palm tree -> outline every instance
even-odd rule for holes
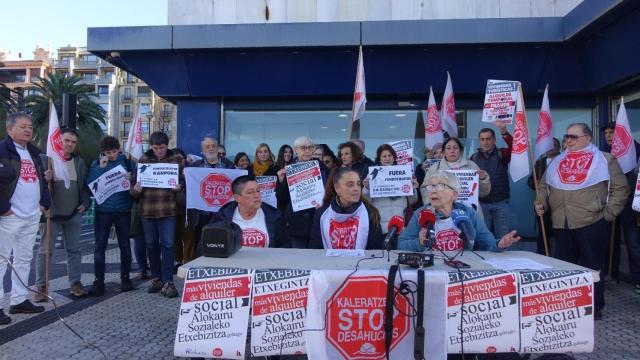
[[[10,81],[13,77],[11,73],[5,70],[0,70],[0,139],[6,135],[5,125],[6,117],[8,113],[13,112],[17,110],[17,104],[16,97],[13,90],[9,89],[2,81]],[[5,66],[1,61],[0,63],[0,68]]]
[[[105,124],[106,113],[93,99],[97,97],[93,86],[79,83],[83,78],[75,75],[69,76],[65,74],[53,73],[47,78],[38,78],[39,81],[30,90],[36,90],[37,94],[25,97],[25,110],[32,115],[34,130],[34,141],[41,149],[45,149],[48,130],[48,114],[50,100],[54,103],[59,119],[62,119],[62,97],[64,93],[75,94],[78,100],[77,111],[77,125],[80,136],[80,140],[78,144],[78,152],[83,158],[88,166],[98,153],[98,143],[103,134],[99,123]]]

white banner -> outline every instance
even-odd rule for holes
[[[310,270],[281,269],[279,270],[256,270],[254,274],[252,300],[251,349],[251,355],[256,356],[303,354],[306,352],[304,326],[305,326],[308,286]]]
[[[321,205],[324,195],[324,186],[319,166],[316,160],[301,162],[292,164],[286,166],[286,173],[289,189],[292,207],[294,212],[311,208]]]
[[[413,139],[409,139],[407,140],[403,140],[392,142],[386,143],[393,147],[396,152],[397,156],[397,165],[409,164],[413,165]]]
[[[509,124],[513,122],[517,99],[519,82],[515,81],[493,80],[488,80],[486,89],[483,112],[482,122],[493,122],[497,121]]]
[[[369,167],[369,180],[370,194],[372,198],[387,197],[410,196],[414,194],[412,180],[413,171],[411,165],[397,165],[393,166],[377,166]]]
[[[520,343],[518,327],[519,327],[518,317],[519,311],[517,299],[517,280],[515,274],[496,270],[479,271],[449,272],[449,280],[447,294],[447,344],[449,353],[461,353],[463,342],[464,353],[480,353],[513,352],[518,351]],[[464,290],[464,306],[463,303],[463,288]]]
[[[263,202],[277,208],[276,187],[277,176],[256,176],[256,180],[259,186],[260,191]]]
[[[637,212],[640,212],[640,172],[636,181],[634,196],[632,204],[632,209]]]
[[[478,174],[476,170],[446,170],[449,172],[454,174],[459,181],[461,186],[461,190],[458,195],[457,201],[458,201],[478,211],[479,197],[479,178]]]
[[[623,173],[626,174],[635,169],[637,165],[637,155],[635,149],[635,144],[623,99],[622,98],[616,119],[614,134],[611,147],[611,153],[617,160]]]
[[[531,171],[531,168],[529,158],[529,138],[527,125],[526,112],[524,104],[524,100],[521,85],[518,92],[517,105],[515,117],[515,124],[513,132],[513,139],[511,159],[509,168],[509,172],[513,182],[515,182],[529,175]]]
[[[233,268],[213,268],[207,267],[199,268],[189,268],[186,275],[174,346],[174,355],[184,357],[199,357],[233,359],[244,359],[250,306],[252,270]]]
[[[377,359],[381,360],[385,358],[385,345],[384,326],[388,270],[363,270],[345,280],[352,270],[313,270],[311,274],[307,307],[306,338],[307,352],[309,359]],[[429,359],[446,359],[445,331],[431,330],[435,324],[445,323],[446,306],[445,295],[446,272],[438,271],[425,271],[425,302],[424,325],[427,330],[425,338],[425,352]],[[414,319],[405,315],[415,313],[406,297],[399,295],[395,297],[392,339],[389,358],[406,360],[413,353],[415,332],[413,326]],[[413,269],[401,268],[403,281],[417,281],[417,272]],[[396,292],[400,282],[400,276],[396,276]]]
[[[428,100],[427,115],[424,122],[425,132],[425,147],[429,149],[433,149],[441,147],[444,140],[443,129],[443,125],[441,121],[431,86]]]
[[[212,212],[216,212],[225,204],[233,200],[232,183],[236,178],[243,175],[247,175],[247,170],[233,169],[203,168],[199,168],[189,167],[184,170],[186,185],[186,205],[188,209],[197,209]]]
[[[127,171],[120,164],[114,168],[106,172],[96,179],[88,184],[91,191],[95,198],[97,204],[102,204],[107,199],[115,193],[130,190],[130,182],[127,178]]]
[[[593,301],[594,289],[592,274],[588,271],[522,271],[519,273],[520,281],[521,331],[521,345],[520,352],[539,353],[592,352],[594,347],[594,305]]]
[[[138,163],[137,170],[137,181],[142,187],[157,188],[162,188],[173,189],[178,185],[179,175],[179,165],[171,163]]]

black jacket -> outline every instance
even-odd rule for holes
[[[334,196],[330,203],[317,210],[313,219],[311,230],[311,236],[309,242],[309,248],[313,248],[320,249],[324,248],[321,231],[320,218],[330,205],[336,213],[346,214],[355,212],[360,205],[361,201],[347,208],[344,208],[338,205]],[[369,230],[366,248],[367,250],[378,249],[383,249],[384,238],[382,232],[380,224],[374,226],[371,212],[369,212]]]
[[[279,210],[265,203],[262,203],[261,208],[264,213],[266,226],[269,238],[269,247],[274,248],[291,248],[291,243],[288,238],[285,229],[285,222]],[[233,201],[228,203],[222,207],[212,221],[215,221],[219,218],[227,221],[232,222],[234,213],[238,206],[237,201]]]

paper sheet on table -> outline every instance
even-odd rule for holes
[[[493,259],[484,260],[485,263],[487,263],[495,268],[507,271],[516,270],[540,270],[551,269],[552,267],[527,258],[509,258],[501,259],[495,258]]]
[[[327,249],[326,252],[326,256],[331,257],[365,257],[365,253],[363,249]]]

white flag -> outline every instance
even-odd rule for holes
[[[515,126],[514,128],[512,152],[510,164],[510,174],[513,182],[516,182],[524,177],[528,176],[530,172],[529,152],[528,143],[529,138],[528,133],[525,108],[521,84],[517,87],[519,88],[516,107]]]
[[[365,106],[367,101],[366,96],[365,77],[363,61],[362,46],[359,50],[359,55],[357,69],[356,80],[354,94],[352,114],[352,122],[361,119],[365,111]]]
[[[127,141],[127,145],[125,151],[129,153],[133,158],[139,159],[143,155],[142,140],[142,121],[141,106],[139,105],[136,111],[135,117],[130,129]]]
[[[62,179],[64,182],[65,188],[70,189],[70,178],[67,167],[65,162],[65,158],[61,136],[61,131],[55,106],[52,102],[50,102],[49,115],[49,128],[47,140],[47,147],[46,154],[51,159],[56,179]]]
[[[451,80],[449,73],[447,71],[447,82],[441,105],[442,117],[441,115],[443,129],[448,133],[450,137],[458,137],[458,129],[456,119],[454,96]]]
[[[621,103],[617,114],[613,140],[611,147],[611,154],[616,157],[622,170],[625,174],[635,169],[637,160],[634,140],[630,128],[625,106],[622,98]]]
[[[429,149],[433,149],[442,145],[444,140],[442,124],[440,120],[439,114],[437,109],[437,105],[434,98],[432,89],[430,86],[430,91],[427,110],[427,115],[425,119],[425,146]]]
[[[534,153],[534,160],[538,160],[545,153],[553,149],[553,128],[548,97],[548,84],[544,93],[543,100],[539,116],[539,120],[536,137],[536,143]]]

